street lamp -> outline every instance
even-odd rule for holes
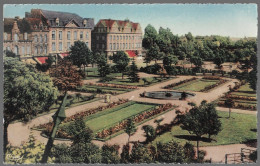
[[[49,137],[48,141],[45,147],[45,149],[42,160],[41,159],[41,163],[47,163],[50,152],[53,145],[53,144],[58,127],[62,121],[66,118],[65,112],[65,108],[67,96],[67,92],[66,91],[62,102],[57,112],[52,116],[54,123],[54,125],[50,136]]]

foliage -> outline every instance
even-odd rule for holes
[[[86,126],[85,122],[82,117],[80,117],[71,123],[65,130],[71,137],[72,135],[73,144],[82,143],[90,143],[92,139],[93,136],[92,135],[93,131],[89,128]]]
[[[128,119],[127,120],[125,131],[128,135],[129,136],[128,140],[128,144],[129,142],[130,136],[134,134],[136,131],[136,127],[135,127],[133,119],[130,118]]]
[[[57,65],[57,67],[54,67],[50,68],[50,75],[55,78],[53,78],[54,85],[58,87],[59,90],[62,90],[67,91],[73,89],[74,89],[82,84],[82,80],[81,82],[82,77],[73,64],[72,66],[72,63],[66,60],[60,60]]]
[[[111,58],[116,65],[116,67],[118,70],[119,71],[122,73],[122,79],[123,77],[123,72],[126,72],[127,67],[129,62],[130,62],[130,60],[127,55],[124,51],[119,51],[115,54],[113,54],[113,56]]]
[[[119,146],[117,145],[106,145],[106,144],[102,146],[102,163],[109,164],[116,164],[120,163],[120,159],[118,151],[119,150]]]
[[[7,50],[5,52],[6,57],[17,58],[18,57],[14,52]]]
[[[144,145],[140,143],[134,143],[130,156],[130,159],[131,163],[139,163],[137,164],[144,163],[149,163],[147,164],[154,162],[153,159],[152,153],[148,150],[147,146]]]
[[[60,144],[58,144],[53,146],[51,153],[51,155],[49,156],[51,156],[55,159],[54,162],[55,163],[72,163],[71,153],[70,146],[69,146],[64,143]]]
[[[203,64],[203,59],[197,56],[192,56],[190,60],[192,64],[193,63],[196,67],[200,68]]]
[[[150,142],[151,141],[155,138],[156,134],[156,132],[154,128],[150,125],[144,125],[142,128],[142,130],[144,130],[146,138],[146,142]]]
[[[171,66],[172,64],[176,65],[178,61],[178,60],[177,56],[170,54],[168,55],[166,55],[163,59],[163,65],[166,66]]]
[[[129,150],[130,152],[130,148],[129,144],[125,144],[127,145],[123,145],[121,155],[120,153],[121,160],[120,161],[121,163],[125,163],[126,164],[130,162],[130,155]]]
[[[73,46],[70,47],[70,54],[68,58],[70,59],[74,66],[75,65],[79,67],[80,68],[83,64],[85,70],[85,66],[92,63],[93,59],[93,55],[91,51],[88,47],[85,42],[81,41],[75,41]]]
[[[41,160],[45,148],[44,144],[43,144],[38,141],[36,141],[32,134],[32,132],[29,137],[29,138],[28,142],[22,144],[21,147],[15,147],[9,146],[6,154],[5,159],[6,164],[30,164],[39,163]],[[48,163],[53,163],[56,158],[54,157],[50,158],[49,157]]]
[[[140,79],[138,75],[138,70],[137,65],[136,65],[134,60],[132,60],[132,65],[131,63],[130,69],[128,73],[128,76],[131,82],[139,82],[139,78]]]
[[[105,55],[106,54],[102,54],[96,53],[96,62],[98,66],[98,70],[99,74],[101,77],[105,77],[106,75],[110,74],[111,70],[109,65],[107,63],[107,59]]]

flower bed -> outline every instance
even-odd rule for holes
[[[216,83],[212,85],[207,86],[203,89],[199,91],[201,92],[206,92],[218,86],[227,82],[229,80],[226,80],[220,79],[219,82]]]
[[[250,105],[238,104],[236,102],[232,108],[236,109],[240,109],[253,110],[255,111],[256,110],[256,106]],[[224,101],[220,101],[219,103],[218,101],[218,106],[222,107],[226,107],[225,102]]]
[[[197,79],[198,78],[194,77],[193,78],[180,81],[176,83],[170,84],[162,88],[165,89],[170,89],[174,87],[185,83],[190,82]]]
[[[220,80],[222,79],[218,76],[204,76],[203,79],[214,80]]]
[[[107,87],[115,88],[130,89],[136,89],[139,87],[135,86],[127,86],[123,85],[111,84],[100,83],[96,84],[92,83],[90,83],[86,85],[98,86]]]
[[[255,101],[256,101],[258,100],[254,97],[244,96],[240,96],[228,94],[224,97],[227,98],[229,98],[239,100]]]
[[[158,106],[159,107],[152,110],[145,111],[139,114],[132,117],[134,122],[137,123],[139,123],[151,117],[161,113],[167,110],[168,110],[173,107],[173,105],[169,103],[164,105]],[[116,133],[117,132],[124,129],[125,128],[127,124],[127,120],[126,119],[120,122],[116,125],[107,129],[102,130],[102,131],[97,133],[96,136],[98,138],[105,138]]]

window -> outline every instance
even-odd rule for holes
[[[128,36],[126,36],[126,40],[128,40]]]
[[[119,50],[119,43],[117,43],[117,50]]]
[[[89,37],[89,32],[86,32],[86,38],[88,41]]]
[[[42,44],[43,40],[42,35],[40,35],[40,41]]]
[[[10,46],[8,46],[7,49],[8,50],[10,51],[10,49],[11,51]]]
[[[4,40],[7,40],[7,33],[4,33]]]
[[[77,31],[74,31],[74,40],[77,40]]]
[[[54,31],[52,31],[52,40],[55,40],[56,32]]]
[[[123,49],[125,49],[125,43],[123,43]]]
[[[97,43],[96,48],[99,49],[99,44],[98,45]]]
[[[122,40],[122,36],[120,36],[120,40]]]
[[[71,32],[69,30],[67,33],[67,40],[71,40]]]
[[[80,34],[80,40],[83,40],[83,31],[81,31]]]
[[[131,43],[129,43],[129,49],[131,49]]]
[[[133,42],[132,47],[134,50],[134,44]]]
[[[105,40],[105,36],[102,36],[102,40]]]
[[[120,43],[120,51],[122,48],[122,43]]]
[[[43,50],[41,46],[39,52],[41,55],[43,52]]]
[[[38,42],[38,36],[36,34],[34,37],[34,42]]]
[[[52,42],[52,51],[56,51],[56,43],[54,42]]]
[[[44,49],[44,54],[47,54],[47,46],[45,46]]]
[[[132,36],[132,40],[134,40],[134,36]]]
[[[99,36],[96,36],[96,40],[99,40]]]
[[[88,26],[87,25],[87,20],[85,19],[84,18],[83,23],[84,27]]]
[[[131,40],[131,36],[129,36],[129,40]]]
[[[113,40],[115,40],[115,34],[113,37]]]
[[[123,40],[125,40],[125,36],[123,36]]]
[[[112,41],[112,36],[110,36],[110,41]]]
[[[128,44],[126,42],[126,50],[128,48]]]
[[[103,45],[102,43],[102,49],[106,48],[105,47],[104,43]]]
[[[27,46],[27,54],[30,54],[31,53],[30,46]]]
[[[112,43],[110,43],[110,50],[112,50]],[[111,35],[110,37],[112,37]]]
[[[70,42],[67,42],[67,50],[70,50],[71,44]]]
[[[59,18],[56,18],[55,23],[56,21],[56,26],[59,26]]]
[[[89,47],[89,42],[86,42],[87,47]]]
[[[36,46],[34,49],[34,54],[37,55],[38,53],[38,48]]]
[[[15,34],[14,37],[14,41],[18,41],[19,39],[18,34]]]
[[[116,50],[116,45],[117,44],[113,43],[113,50]]]
[[[62,31],[59,31],[59,40],[62,40]]]
[[[25,50],[24,46],[21,47],[22,53],[23,56],[25,54]]]
[[[63,47],[62,46],[62,42],[59,42],[59,51],[62,51]]]
[[[44,41],[47,42],[47,34],[43,35],[45,36],[44,39],[45,37]]]
[[[28,36],[26,32],[24,34],[24,40],[27,40],[28,38]]]
[[[119,40],[119,36],[117,34],[117,40]]]

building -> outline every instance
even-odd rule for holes
[[[96,25],[92,31],[92,47],[91,47],[93,52],[105,52],[107,56],[111,56],[117,51],[125,51],[132,55],[132,54],[141,55],[142,51],[142,31],[139,23],[134,23],[128,20],[120,21],[122,20],[101,19]]]
[[[53,54],[60,54],[68,52],[70,47],[74,42],[79,40],[85,42],[91,50],[91,31],[94,27],[94,19],[90,18],[83,18],[77,15],[72,13],[51,11],[47,10],[37,9],[32,9],[30,13],[28,12],[25,13],[25,18],[21,19],[19,17],[13,18],[4,18],[4,50],[10,50],[17,54],[24,56],[35,56]]]

